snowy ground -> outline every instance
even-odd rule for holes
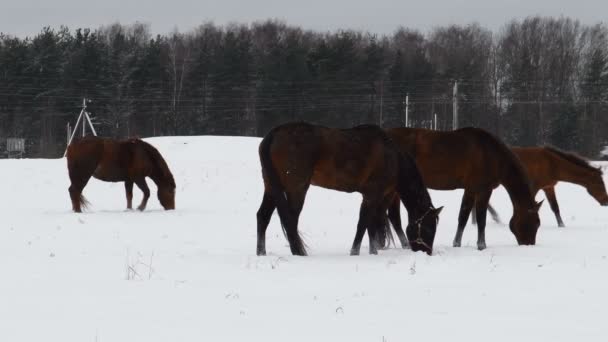
[[[541,210],[542,223],[535,247],[518,247],[507,226],[489,223],[487,234],[488,249],[480,252],[475,249],[476,227],[468,225],[461,249],[451,248],[461,191],[431,193],[435,206],[444,205],[433,256],[399,249],[384,250],[377,256],[368,256],[366,243],[359,258],[347,256],[355,231],[360,196],[315,188],[310,190],[301,219],[301,228],[310,248],[310,257],[291,257],[275,214],[268,231],[268,257],[255,257],[255,215],[263,192],[257,152],[258,138],[181,137],[149,139],[166,157],[178,183],[175,212],[162,211],[154,194],[146,212],[126,211],[123,185],[91,180],[84,193],[94,206],[86,214],[71,213],[65,160],[0,160],[0,341],[373,341],[494,341],[570,341],[574,340],[605,341],[608,331],[605,322],[608,312],[608,209],[600,207],[581,187],[563,184],[556,189],[567,228],[559,229],[547,204]],[[491,200],[506,222],[512,210],[505,191],[499,188]],[[142,196],[136,189],[136,203]]]

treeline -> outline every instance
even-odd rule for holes
[[[34,37],[24,39],[0,34],[0,148],[8,137],[25,137],[28,156],[58,157],[66,145],[66,123],[74,123],[84,97],[93,100],[88,106],[99,133],[107,137],[214,134],[262,136],[272,127],[285,121],[303,120],[339,127],[346,127],[364,123],[377,123],[387,127],[405,125],[406,99],[410,126],[451,129],[455,81],[460,127],[472,125],[490,130],[514,145],[550,144],[596,158],[602,145],[608,144],[608,28],[602,24],[587,26],[568,18],[531,17],[521,21],[511,21],[496,34],[478,25],[440,27],[427,34],[403,27],[387,37],[355,31],[324,33],[308,31],[277,21],[221,26],[207,23],[190,32],[151,36],[147,26],[139,24],[127,26],[117,24],[93,30],[87,29],[45,28]]]

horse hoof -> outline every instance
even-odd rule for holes
[[[565,227],[565,224],[564,223],[560,223],[559,222],[558,227],[563,228]]]
[[[453,247],[461,247],[461,242],[459,241],[454,241],[453,243]]]
[[[477,246],[478,250],[481,251],[485,249],[486,249],[486,244],[484,243],[478,243]]]
[[[360,252],[359,250],[351,249],[350,254],[352,256],[357,256],[361,253]]]
[[[257,256],[266,256],[266,251],[261,251],[259,250],[256,252]]]

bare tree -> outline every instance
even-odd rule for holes
[[[172,118],[173,134],[179,134],[180,130],[180,119],[179,114],[181,97],[183,92],[184,80],[188,72],[188,67],[190,60],[191,47],[192,43],[192,38],[175,31],[170,36],[167,42],[168,44],[169,70],[172,80],[172,90],[171,111],[170,113]]]

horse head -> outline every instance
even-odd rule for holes
[[[432,254],[433,245],[440,213],[444,207],[435,208],[431,207],[418,218],[414,221],[409,223],[406,229],[406,234],[410,244],[412,251],[422,251],[430,255]]]
[[[158,190],[157,195],[159,201],[165,210],[175,210],[175,188],[176,190],[175,183],[169,183],[167,184],[158,185]]]
[[[544,200],[540,202],[536,202],[529,208],[517,208],[514,210],[514,214],[509,223],[510,230],[514,234],[519,245],[535,245],[537,231],[540,225],[540,220],[538,214],[538,212]]]
[[[601,168],[597,168],[597,171],[592,178],[591,176],[590,182],[587,186],[587,192],[603,206],[608,206],[608,193],[607,195],[605,184],[603,180],[603,174]]]

